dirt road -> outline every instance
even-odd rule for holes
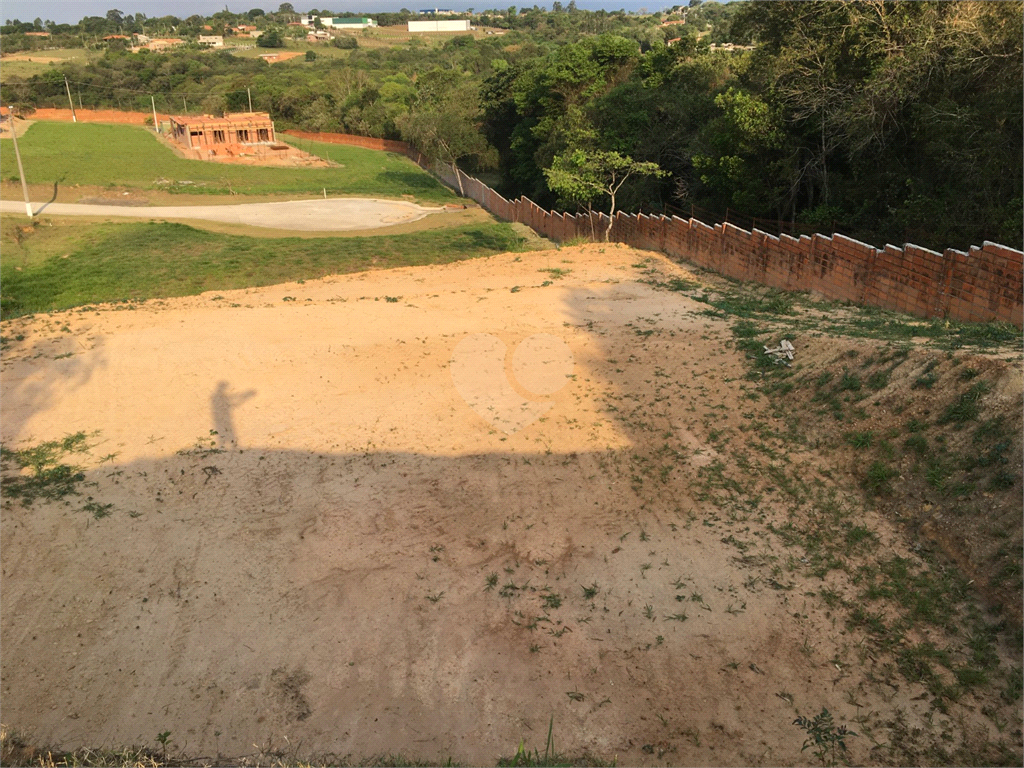
[[[232,205],[190,206],[163,206],[99,205],[64,203],[32,203],[35,215],[106,217],[157,220],[203,220],[282,230],[327,232],[372,229],[420,220],[429,214],[443,212],[443,208],[429,208],[403,201],[354,198],[326,199]],[[0,201],[0,212],[25,214],[24,202]]]

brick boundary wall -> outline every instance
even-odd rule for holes
[[[911,314],[923,318],[943,318],[966,322],[1005,321],[1024,328],[1024,252],[987,241],[966,251],[951,249],[939,252],[911,244],[878,248],[841,235],[775,236],[756,229],[748,231],[727,223],[711,226],[697,219],[616,212],[610,240],[643,249],[660,251],[677,260],[689,262],[732,278],[758,282],[781,290],[816,291],[827,298]],[[281,133],[309,140],[394,152],[406,155],[454,189],[459,190],[500,219],[522,223],[558,243],[582,236],[590,239],[607,228],[609,217],[604,213],[572,214],[547,211],[524,196],[511,202],[480,181],[444,164],[431,165],[415,148],[404,142],[343,134],[286,130]],[[148,113],[120,113],[121,120],[111,119],[112,111],[78,110],[80,121],[143,123]],[[38,110],[35,119],[70,120],[70,110]]]
[[[405,142],[374,138],[348,134],[309,132],[290,129],[278,132],[303,139],[325,143],[351,145],[371,149],[398,153],[406,155],[416,160],[420,154],[412,146]]]
[[[906,313],[924,318],[942,318],[965,322],[1005,321],[1024,328],[1024,252],[988,241],[965,252],[950,248],[941,253],[908,243],[900,247],[888,245],[880,249],[842,235],[774,236],[756,229],[748,231],[727,223],[712,226],[695,219],[617,212],[609,239],[639,248],[660,251],[677,260],[689,262],[735,279],[753,281],[783,290],[820,292],[826,298]],[[431,169],[448,185],[464,193],[499,218],[523,223],[558,243],[582,236],[590,239],[606,230],[610,218],[604,213],[570,214],[547,211],[524,196],[511,202],[475,178],[446,166]]]
[[[136,125],[145,126],[148,119],[152,124],[153,112],[129,112],[114,110],[76,109],[75,114],[78,122],[89,123],[109,123]],[[34,120],[68,122],[73,122],[71,109],[40,108],[35,110],[32,114],[26,115],[27,119]],[[169,115],[157,113],[157,119],[163,121],[169,119]]]

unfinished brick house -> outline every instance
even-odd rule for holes
[[[274,125],[268,113],[262,112],[229,113],[220,118],[212,115],[190,116],[172,116],[160,124],[160,132],[181,156],[191,159],[230,163],[319,167],[327,167],[331,163],[277,140]]]
[[[199,151],[203,154],[209,156],[257,153],[260,148],[276,145],[274,125],[268,113],[253,112],[229,114],[219,118],[212,115],[194,116],[170,116],[170,136],[184,147]]]

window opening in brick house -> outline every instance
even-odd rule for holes
[[[269,141],[269,129],[259,128],[261,129],[257,129],[258,141],[265,142]]]
[[[237,132],[237,138],[240,143],[249,143],[249,131],[246,129],[238,129]]]
[[[223,144],[226,139],[224,130],[219,130],[215,129],[213,132],[213,137],[214,143]]]

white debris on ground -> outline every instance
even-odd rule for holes
[[[775,364],[781,364],[790,367],[789,361],[793,361],[795,348],[789,340],[783,339],[777,347],[764,346],[764,353],[774,357]]]

